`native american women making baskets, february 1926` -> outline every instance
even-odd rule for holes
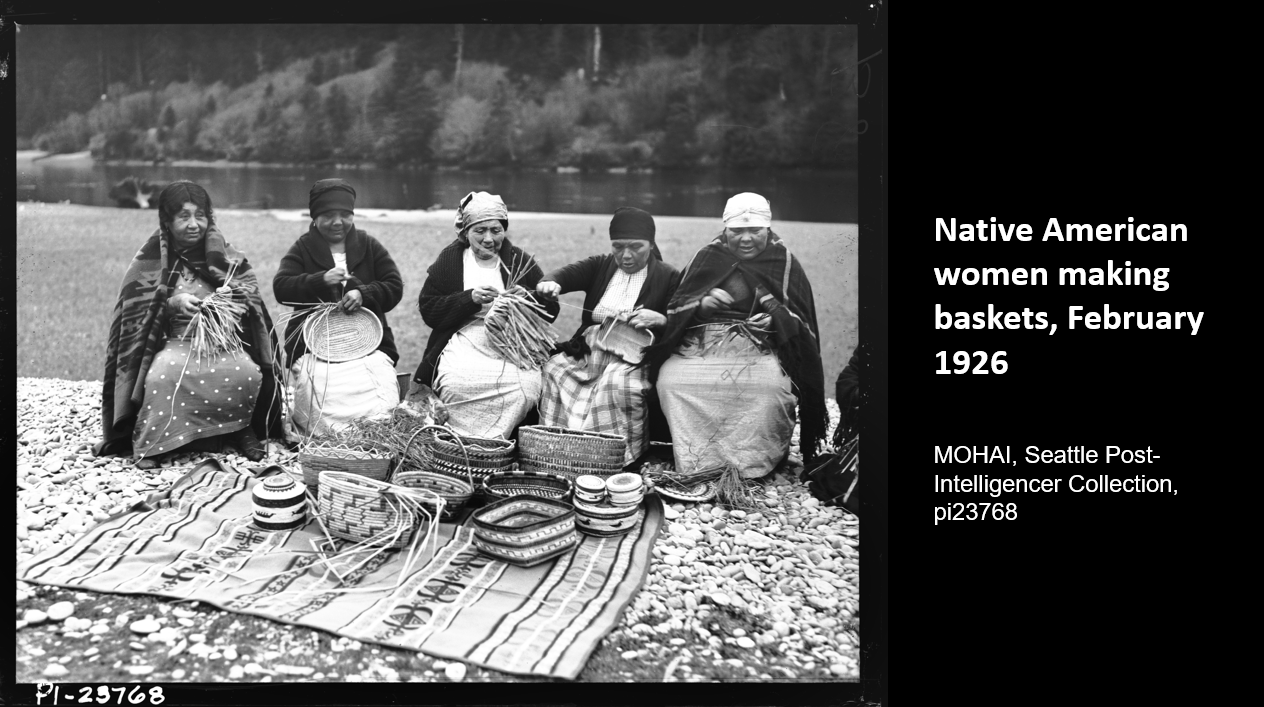
[[[692,258],[669,305],[665,336],[645,353],[648,365],[657,369],[656,389],[671,431],[676,472],[688,474],[717,468],[744,478],[762,477],[787,458],[795,425],[797,400],[801,424],[800,447],[805,460],[812,457],[827,428],[819,337],[811,285],[801,265],[771,228],[771,206],[763,196],[744,192],[731,198],[724,209],[724,231]]]
[[[389,410],[399,403],[399,390],[394,367],[399,357],[386,315],[402,300],[403,284],[400,272],[387,249],[379,241],[354,225],[355,189],[342,179],[321,179],[312,186],[309,195],[309,211],[312,221],[308,231],[299,237],[282,260],[272,285],[278,303],[294,305],[299,316],[291,317],[286,331],[285,348],[293,391],[292,414],[296,435],[321,435],[359,419]],[[309,351],[310,343],[305,341],[303,326],[308,317],[325,315],[334,309],[321,303],[337,303],[337,310],[353,314],[362,308],[376,316],[382,335],[376,349],[346,360],[321,360]],[[308,327],[310,335],[322,336],[321,327]]]
[[[216,227],[210,196],[198,184],[179,180],[167,186],[159,196],[159,228],[143,244],[128,267],[113,314],[105,370],[102,416],[104,439],[94,448],[97,454],[123,454],[130,448],[140,469],[156,467],[161,458],[177,451],[220,451],[224,440],[230,441],[253,462],[265,457],[260,439],[280,434],[280,413],[274,402],[276,374],[271,323],[253,272],[243,253],[228,243]]]
[[[535,289],[548,298],[575,291],[586,291],[581,322],[573,337],[544,365],[540,415],[541,425],[615,434],[626,438],[625,464],[632,464],[645,452],[649,442],[648,415],[652,393],[646,369],[638,366],[641,350],[622,350],[618,334],[629,330],[632,337],[661,335],[668,302],[680,280],[680,272],[663,261],[654,240],[656,229],[652,216],[639,208],[623,207],[615,211],[609,227],[611,252],[590,257],[563,267],[549,274]]]
[[[498,299],[515,302],[517,310],[530,309],[521,321],[545,327],[556,318],[560,305],[536,296],[534,288],[544,274],[534,258],[511,243],[508,237],[508,211],[501,197],[484,192],[471,192],[460,201],[455,222],[456,239],[442,250],[430,268],[417,302],[423,319],[432,331],[412,385],[430,385],[448,409],[448,424],[460,434],[486,438],[508,438],[538,402],[541,389],[540,360],[527,350],[507,352],[498,346],[488,327]],[[541,344],[539,336],[531,344]]]

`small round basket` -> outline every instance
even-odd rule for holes
[[[442,497],[445,503],[441,518],[450,519],[459,512],[475,492],[475,483],[470,473],[468,459],[464,468],[466,479],[461,479],[444,472],[434,470],[432,449],[436,439],[454,443],[464,448],[460,437],[447,427],[432,425],[426,425],[416,430],[403,448],[408,451],[420,435],[423,455],[428,461],[426,465],[431,468],[412,469],[401,466],[395,473],[392,480],[397,485],[409,488],[421,488],[429,490]]]
[[[308,350],[323,361],[337,363],[359,359],[375,351],[382,340],[383,328],[379,319],[372,311],[362,307],[348,314],[339,308],[326,310],[321,316],[308,316],[303,324],[302,331],[304,342]]]
[[[518,495],[528,495],[565,501],[569,499],[572,491],[572,482],[565,477],[552,473],[529,471],[510,471],[490,474],[482,482],[483,489],[489,495],[496,498],[507,498]]]
[[[304,482],[313,493],[318,493],[321,474],[329,471],[349,473],[380,481],[387,480],[393,460],[389,453],[369,445],[351,447],[344,444],[328,442],[317,439],[304,446],[298,457],[298,461],[302,468]]]
[[[622,471],[626,447],[626,439],[619,435],[575,430],[559,427],[537,426],[522,426],[519,430],[519,466],[524,470],[549,472],[561,475],[572,480],[580,475],[611,476]]]
[[[419,526],[420,515],[407,509],[400,503],[389,498],[383,489],[391,484],[373,483],[359,476],[343,472],[331,471],[323,474],[317,502],[317,510],[324,525],[331,535],[371,546],[398,548],[407,546]]]

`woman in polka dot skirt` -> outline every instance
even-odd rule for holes
[[[137,468],[153,468],[165,455],[194,448],[207,451],[222,451],[222,443],[228,441],[252,461],[261,460],[266,454],[258,438],[276,435],[279,418],[271,404],[275,387],[274,344],[270,320],[245,255],[227,243],[215,227],[210,196],[193,182],[174,182],[159,197],[160,228],[140,250],[128,271],[114,316],[107,364],[103,416],[105,438],[97,449],[97,454],[122,453],[129,436]],[[232,300],[245,308],[240,320],[243,349],[218,353],[194,352],[191,339],[183,338],[202,300],[226,284]]]

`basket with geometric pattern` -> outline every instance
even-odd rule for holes
[[[406,452],[400,456],[407,458],[407,451],[415,442],[420,444],[425,460],[423,468],[408,468],[402,465],[395,472],[391,482],[403,487],[427,489],[442,497],[445,503],[441,518],[450,519],[460,511],[476,490],[469,459],[460,469],[467,477],[463,479],[436,467],[432,447],[439,442],[454,444],[463,449],[464,444],[456,433],[444,426],[427,425],[417,429],[410,437],[404,448]]]
[[[519,448],[519,468],[526,471],[538,471],[554,473],[573,481],[576,476],[587,474],[605,477],[622,472],[626,447],[625,437],[618,435],[536,425],[520,427],[518,436]]]

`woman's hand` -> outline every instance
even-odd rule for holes
[[[354,312],[362,306],[363,301],[363,297],[360,290],[356,289],[347,292],[342,299],[340,303],[342,310],[348,313]]]
[[[731,305],[734,301],[733,296],[726,291],[720,288],[712,288],[708,293],[701,298],[699,305],[700,314],[708,315],[723,306]]]
[[[774,297],[768,289],[761,284],[755,288],[755,297],[761,309],[765,312],[770,314],[784,305]]]
[[[648,309],[638,309],[631,313],[627,320],[628,324],[638,329],[647,329],[661,326],[665,324],[667,320],[665,315]]]
[[[323,276],[323,280],[326,285],[330,287],[336,287],[346,279],[346,270],[340,267],[335,267],[325,272]]]
[[[471,290],[471,298],[473,302],[481,306],[492,301],[499,293],[496,288],[489,286],[479,286]]]
[[[168,299],[168,308],[171,313],[187,316],[194,316],[198,311],[201,301],[198,297],[189,293],[178,293]]]
[[[559,283],[549,280],[540,281],[536,286],[536,292],[542,296],[552,300],[557,298],[560,294],[562,289]]]

